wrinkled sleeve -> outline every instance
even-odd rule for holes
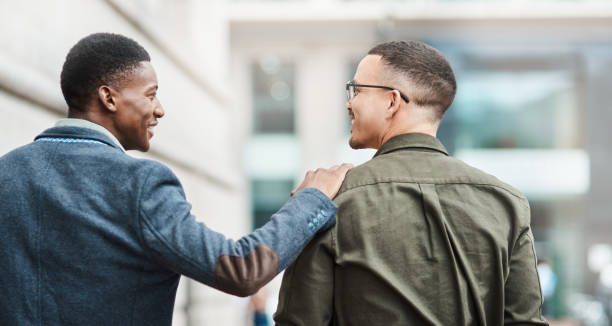
[[[283,277],[277,310],[274,315],[275,325],[305,325],[330,325],[333,317],[334,272],[333,235],[335,227],[319,235],[307,246],[295,262],[288,268]]]
[[[541,315],[541,310],[543,301],[537,269],[537,264],[533,236],[529,224],[529,209],[527,205],[526,212],[526,225],[514,244],[509,262],[509,272],[505,287],[505,306],[504,315],[505,325],[548,325]]]
[[[157,163],[149,171],[140,191],[138,213],[141,240],[153,258],[169,269],[230,294],[241,296],[251,295],[268,282],[277,274],[289,266],[318,231],[334,225],[337,206],[324,194],[313,188],[307,188],[297,193],[262,227],[236,241],[210,229],[203,223],[197,221],[191,213],[191,206],[186,200],[181,184],[173,173],[166,167]]]

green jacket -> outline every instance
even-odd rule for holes
[[[350,170],[335,201],[338,206],[336,226],[314,239],[302,253],[296,262],[285,272],[275,319],[278,325],[490,325],[548,325],[541,315],[542,297],[536,267],[536,258],[530,226],[530,211],[528,201],[520,192],[495,178],[449,156],[442,144],[434,137],[422,134],[404,134],[392,138],[381,147],[372,160]]]

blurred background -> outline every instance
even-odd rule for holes
[[[344,83],[353,76],[357,63],[374,44],[391,40],[419,39],[441,50],[452,64],[458,81],[458,94],[441,127],[438,136],[453,155],[494,175],[524,192],[530,201],[542,286],[545,296],[544,314],[556,325],[610,326],[612,317],[612,172],[608,164],[612,157],[612,2],[603,0],[197,0],[0,0],[0,155],[26,143],[67,113],[59,85],[60,68],[71,45],[92,32],[115,32],[134,38],[149,51],[160,82],[159,97],[166,110],[148,154],[130,153],[163,161],[177,173],[193,206],[193,213],[210,227],[236,239],[264,223],[283,204],[306,170],[346,162],[361,164],[373,156],[373,150],[352,151],[348,146],[349,122],[345,108]],[[174,325],[252,325],[249,300],[222,294],[183,277],[179,288],[174,319]],[[275,285],[269,291],[268,314],[275,310]]]

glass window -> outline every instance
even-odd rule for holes
[[[290,193],[294,187],[294,183],[292,179],[252,179],[251,184],[252,210],[253,222],[253,229],[259,228],[270,220],[270,217],[279,210],[282,205],[289,199]]]
[[[460,149],[527,148],[553,149],[551,148],[577,148],[579,143],[577,129],[579,124],[576,120],[576,100],[573,74],[563,71],[532,71],[528,72],[494,71],[482,72],[473,71],[460,73],[457,77],[458,90],[454,103],[445,116],[440,131],[439,137],[449,150]]]
[[[269,57],[265,57],[252,64],[252,70],[254,113],[254,133],[294,133],[295,127],[294,117],[295,71],[295,65],[290,62],[284,62],[276,57],[273,56]]]

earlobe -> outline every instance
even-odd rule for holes
[[[108,86],[102,86],[98,88],[98,98],[105,108],[112,112],[116,112],[117,108],[116,110],[115,101],[113,95],[113,90]]]

